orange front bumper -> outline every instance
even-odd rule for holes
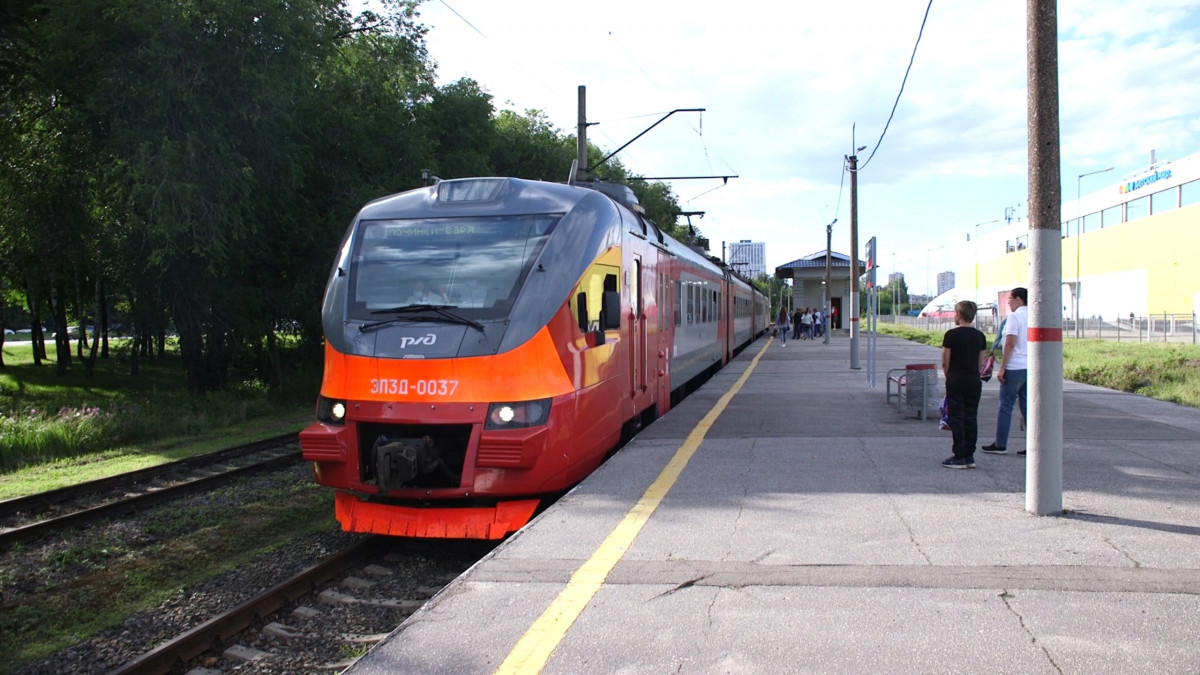
[[[500,502],[491,507],[431,508],[406,507],[361,501],[349,493],[337,492],[335,503],[336,516],[344,531],[419,538],[498,539],[528,523],[540,500],[521,500]]]

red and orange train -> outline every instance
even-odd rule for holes
[[[304,458],[313,462],[317,482],[336,489],[336,514],[344,530],[402,536],[498,539],[531,519],[541,499],[569,488],[591,473],[631,432],[669,410],[696,383],[717,370],[768,327],[768,298],[717,261],[668,237],[643,215],[630,188],[617,184],[567,185],[506,178],[453,179],[374,201],[361,208],[342,241],[324,296],[325,368],[315,422],[300,434]]]

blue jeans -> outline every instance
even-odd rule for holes
[[[1019,407],[1022,417],[1026,417],[1027,409],[1027,370],[1005,370],[1005,380],[1001,385],[999,396],[999,405],[995,443],[998,447],[1006,447],[1010,429],[1014,402],[1019,401]]]
[[[788,334],[790,327],[786,325],[782,324],[779,327],[779,332],[781,343],[781,345],[786,345]]]

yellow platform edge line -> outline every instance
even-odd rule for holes
[[[500,675],[540,673],[566,633],[604,583],[608,575],[629,549],[645,524],[673,486],[712,426],[743,386],[771,344],[768,339],[746,370],[697,425],[648,489],[599,546],[589,559],[575,571],[565,587],[519,640],[495,672]]]

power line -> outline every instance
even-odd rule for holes
[[[452,7],[444,0],[440,0],[443,5],[481,36],[488,40],[486,35],[476,27],[460,13]]]
[[[612,31],[608,31],[608,35],[617,46],[621,50],[646,78],[657,90],[662,91],[659,85],[624,46],[615,36]]]
[[[844,157],[843,161],[843,165],[841,173],[841,178],[839,186],[839,193],[837,202],[833,216],[835,220],[840,212],[840,202],[842,197],[846,174],[847,174],[846,160]]]
[[[501,43],[497,53],[505,56],[515,64],[515,69],[525,72],[528,77],[539,84],[547,92],[554,95],[555,91],[541,78],[537,69],[527,67],[524,61],[514,56],[507,44]],[[497,44],[459,12],[452,7],[444,0],[439,0],[443,5],[464,23],[491,45]],[[509,103],[516,104],[510,99]]]
[[[880,146],[894,115],[913,64],[933,0],[929,0],[916,42],[913,49],[901,86],[886,124],[876,145],[872,152],[864,162],[856,168],[859,172],[869,163]]]

